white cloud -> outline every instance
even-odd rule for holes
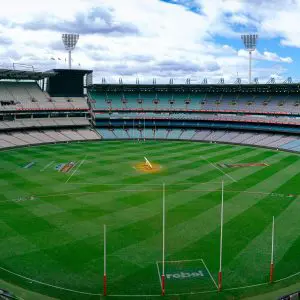
[[[261,53],[257,50],[255,50],[252,54],[253,59],[256,60],[261,60],[277,62],[290,63],[294,62],[293,61],[291,57],[282,57],[278,56],[278,54],[272,52],[266,51],[265,51],[262,53]],[[248,59],[249,55],[248,51],[242,49],[238,51],[238,56],[244,57]]]
[[[201,82],[204,76],[216,80],[222,76],[231,81],[238,75],[247,78],[247,51],[236,49],[228,44],[218,44],[214,38],[216,34],[228,37],[239,38],[239,33],[234,29],[233,25],[252,26],[260,26],[261,34],[282,35],[282,45],[296,44],[299,35],[296,29],[290,29],[290,24],[295,21],[296,11],[289,10],[275,10],[281,3],[273,0],[273,10],[269,10],[272,5],[259,0],[194,0],[190,1],[178,0],[178,5],[170,4],[156,0],[128,0],[124,5],[124,0],[73,0],[71,5],[66,1],[57,0],[47,1],[41,5],[40,0],[27,0],[25,5],[20,5],[20,0],[10,0],[0,9],[0,44],[6,47],[0,47],[0,58],[30,64],[47,69],[57,66],[65,66],[64,61],[66,54],[61,45],[61,33],[65,30],[74,30],[82,32],[78,45],[73,55],[75,66],[80,62],[83,67],[95,69],[96,81],[103,76],[117,78],[121,75],[133,82],[138,75],[148,81],[157,76],[162,81],[168,81],[168,77],[175,77],[182,82],[188,77]],[[253,59],[285,63],[293,62],[292,57],[282,57],[275,53],[267,50],[262,53],[256,51]],[[278,18],[286,23],[275,26]],[[61,61],[52,61],[51,57],[61,57]],[[192,12],[191,9],[198,6],[197,13]]]

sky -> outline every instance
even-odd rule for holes
[[[184,83],[189,78],[192,83],[201,83],[205,77],[209,83],[216,83],[223,77],[227,83],[233,83],[239,76],[245,84],[248,79],[248,54],[241,39],[241,34],[255,33],[259,35],[256,49],[253,53],[253,78],[257,77],[260,82],[266,82],[273,76],[277,82],[282,82],[291,76],[294,81],[300,81],[300,71],[298,67],[300,60],[300,26],[297,26],[300,14],[300,0],[117,0],[53,0],[49,1],[31,0],[10,0],[0,9],[0,67],[8,67],[15,63],[16,68],[23,69],[33,65],[36,70],[48,70],[54,68],[68,68],[65,60],[67,56],[60,36],[64,33],[79,33],[80,37],[73,55],[73,68],[94,69],[94,83],[100,83],[103,77],[110,83],[118,82],[121,77],[124,83],[134,83],[138,77],[140,83],[151,83],[154,77],[157,83],[167,83],[171,77],[175,83]]]

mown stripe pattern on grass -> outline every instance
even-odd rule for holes
[[[166,255],[168,260],[198,259],[203,258],[209,267],[213,277],[217,279],[219,247],[220,184],[223,179],[225,183],[224,241],[224,288],[229,288],[260,283],[267,281],[270,252],[270,228],[273,214],[276,222],[276,243],[275,258],[277,279],[300,271],[298,255],[300,219],[298,218],[299,198],[281,195],[298,195],[299,169],[299,156],[295,154],[238,146],[181,142],[162,142],[148,141],[144,143],[112,141],[108,142],[61,145],[46,145],[2,152],[0,168],[1,211],[0,228],[0,267],[54,285],[95,294],[102,293],[101,277],[103,270],[103,224],[107,224],[108,232],[107,258],[109,294],[159,294],[159,280],[155,262],[161,260],[161,216],[162,183],[166,183]],[[83,299],[83,295],[60,290],[22,280],[1,270],[1,278],[29,289],[62,299]],[[162,172],[155,174],[139,174],[132,167],[136,162],[143,161],[143,156],[162,165]],[[227,176],[211,164],[222,163],[244,163],[248,162],[267,162],[270,166],[223,170]],[[82,162],[84,156],[84,162],[72,176],[55,171],[55,165],[72,161]],[[203,292],[201,285],[191,287],[187,281],[183,289],[168,291],[169,293],[194,292]],[[32,161],[37,163],[30,170],[21,167]],[[33,194],[37,200],[28,200]],[[44,170],[52,161],[56,161]],[[20,198],[24,201],[14,201]]]

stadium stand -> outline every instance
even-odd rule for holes
[[[13,82],[5,81],[0,83],[0,111],[31,110],[88,110],[88,105],[86,99],[83,97],[51,97],[45,92],[43,92],[36,82]]]
[[[53,71],[45,72],[25,71],[20,71],[8,69],[0,69],[0,148],[6,148],[35,145],[39,144],[91,140],[98,140],[102,138],[98,133],[91,128],[90,118],[91,114],[83,89],[80,91],[75,87],[71,86],[71,90],[65,91],[64,82],[52,84],[52,91],[54,88],[56,95],[49,94],[45,89],[51,77],[57,74]],[[85,71],[79,74],[79,80],[83,82],[80,76],[90,71]]]
[[[230,95],[226,94],[218,94],[210,93],[209,95],[205,94],[199,94],[192,97],[192,99],[187,95],[178,94],[174,93],[170,94],[165,94],[161,93],[155,94],[151,93],[140,95],[136,93],[124,94],[123,95],[115,93],[106,94],[92,92],[90,96],[94,104],[93,108],[97,110],[135,110],[139,109],[157,111],[165,111],[169,110],[178,111],[190,111],[233,112],[256,113],[262,113],[266,114],[275,113],[285,113],[289,114],[300,113],[300,106],[295,105],[298,100],[298,95],[290,95],[289,97],[277,95],[268,96],[260,95],[259,94],[250,96],[247,94],[240,95],[234,94]]]
[[[40,144],[49,143],[70,142],[76,141],[95,140],[99,140],[102,138],[94,130],[88,129],[81,129],[77,130],[53,130],[33,131],[6,133],[0,133],[0,148],[8,148],[20,146],[30,146]]]
[[[134,133],[133,129],[104,129],[102,128],[97,130],[104,139],[148,139],[152,140],[159,139],[184,140],[191,141],[215,142],[222,143],[240,144],[265,147],[286,150],[300,149],[300,138],[297,136],[291,136],[279,134],[267,133],[262,133],[258,134],[255,132],[231,131],[217,130],[204,130],[187,129],[183,130],[179,129],[152,129],[148,128],[139,130]]]
[[[108,84],[92,85],[88,88],[87,93],[70,90],[66,90],[63,82],[56,83],[60,90],[53,92],[53,87],[46,91],[47,84],[38,85],[38,80],[45,80],[44,76],[51,78],[56,77],[53,71],[46,74],[34,72],[29,73],[12,71],[16,78],[27,75],[26,80],[14,80],[12,76],[5,78],[5,72],[0,73],[0,144],[2,148],[50,143],[105,139],[109,140],[118,139],[134,139],[138,140],[149,139],[160,140],[165,139],[242,144],[294,151],[300,151],[300,116],[299,86],[294,84],[278,85],[184,85],[112,85]],[[63,74],[65,70],[55,70]],[[97,127],[95,132],[93,126]]]
[[[280,149],[291,151],[299,151],[300,147],[298,143],[300,131],[300,111],[299,94],[300,90],[297,84],[288,84],[224,85],[124,85],[105,84],[101,85],[94,85],[89,93],[90,100],[93,104],[94,124],[102,134],[104,138],[115,139],[169,139],[241,144]]]

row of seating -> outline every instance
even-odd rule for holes
[[[0,82],[0,111],[9,111],[44,110],[88,110],[88,105],[86,99],[83,97],[50,97],[47,93],[42,91],[38,84],[34,82]]]
[[[112,129],[102,128],[97,130],[103,139],[136,139],[140,140],[149,139],[160,140],[158,139],[180,140],[201,141],[240,144],[259,146],[296,151],[300,151],[300,137],[298,136],[280,134],[247,132],[237,131],[215,130],[210,130],[202,129],[204,130],[184,129],[153,129],[149,128],[138,130],[140,129],[126,128],[127,129],[118,128]]]
[[[43,118],[23,119],[19,119],[11,121],[0,121],[0,130],[3,130],[19,128],[33,128],[50,127],[79,126],[87,126],[90,124],[88,119],[83,117],[72,117],[68,118]]]
[[[247,95],[226,95],[208,94],[190,95],[170,94],[170,95],[161,93],[157,94],[152,93],[144,94],[126,94],[114,93],[108,94],[91,92],[90,96],[93,108],[101,110],[135,110],[139,109],[148,110],[176,110],[180,111],[189,110],[218,111],[238,111],[262,113],[278,113],[282,112],[300,114],[300,98],[294,95],[284,96],[277,95],[269,96],[255,95],[251,96]]]
[[[230,114],[218,114],[190,113],[159,113],[153,113],[149,112],[145,113],[125,113],[101,113],[103,114],[98,113],[95,115],[97,119],[123,119],[150,120],[196,120],[219,121],[239,122],[260,123],[294,125],[300,125],[300,119],[295,117],[277,117],[273,116],[261,115],[245,115],[245,116]]]
[[[26,146],[40,144],[49,143],[68,142],[77,141],[96,140],[100,140],[101,138],[98,133],[93,130],[89,129],[84,129],[70,130],[64,129],[62,130],[52,130],[28,131],[4,132],[0,132],[0,148],[10,148],[20,146]]]

